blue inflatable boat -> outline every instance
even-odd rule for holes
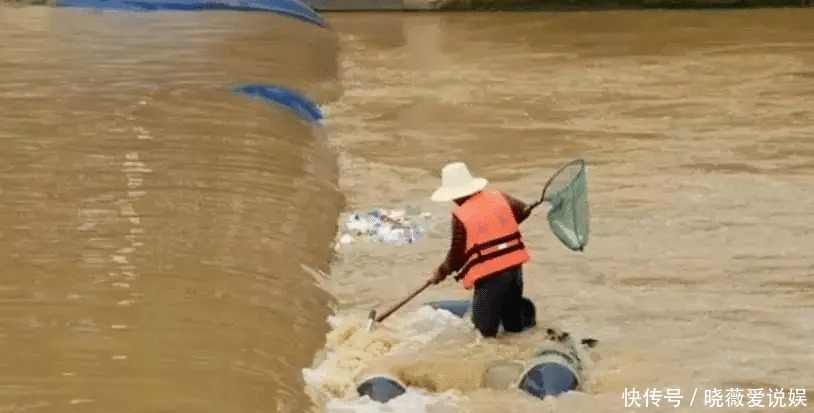
[[[111,10],[140,11],[146,12],[151,11],[222,11],[226,10],[250,12],[263,12],[274,13],[292,17],[323,27],[328,27],[327,22],[311,8],[299,0],[225,0],[221,1],[211,0],[56,0],[55,7],[70,7],[90,9]]]

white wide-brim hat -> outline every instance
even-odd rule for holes
[[[488,182],[485,178],[477,177],[473,177],[466,165],[462,161],[448,164],[442,168],[441,175],[442,185],[431,195],[431,200],[437,202],[446,202],[471,195],[485,188]]]

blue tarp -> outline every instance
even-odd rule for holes
[[[328,27],[327,22],[311,8],[298,0],[225,0],[221,1],[211,0],[56,0],[56,7],[71,7],[97,9],[105,9],[135,11],[156,11],[160,10],[177,11],[202,11],[225,10],[257,12],[270,12],[290,16],[324,27]]]
[[[300,118],[311,123],[322,124],[323,115],[317,104],[310,100],[291,90],[279,86],[260,84],[247,84],[232,87],[233,92],[252,98],[263,100],[273,104],[281,106],[293,112]]]

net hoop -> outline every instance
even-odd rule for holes
[[[544,187],[542,191],[540,201],[547,201],[546,193],[550,187],[551,183],[564,171],[568,168],[574,165],[579,165],[579,170],[582,171],[585,169],[586,162],[581,158],[577,158],[561,166],[552,176],[548,181]],[[580,175],[576,173],[570,182],[569,180],[569,184]]]

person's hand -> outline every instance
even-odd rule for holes
[[[432,277],[429,278],[428,282],[434,285],[436,285],[445,280],[447,276],[446,274],[443,274],[436,270]]]
[[[540,205],[544,202],[541,198],[540,200],[526,206],[526,209],[525,209],[521,219],[520,222],[522,222],[529,217],[535,208]]]

